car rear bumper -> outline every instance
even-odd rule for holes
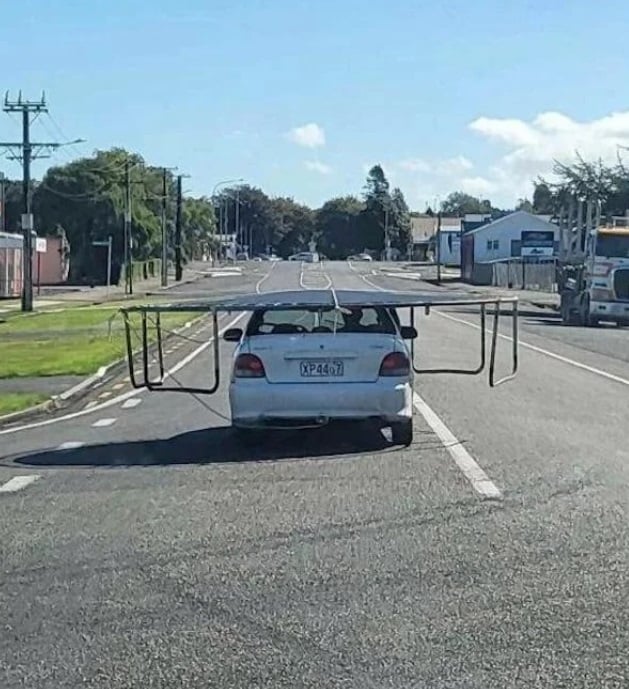
[[[282,425],[282,421],[303,421],[311,425],[337,420],[350,420],[375,419],[388,423],[403,421],[413,417],[412,388],[409,382],[380,379],[374,383],[358,383],[341,385],[312,383],[308,384],[271,384],[266,381],[248,380],[233,382],[230,386],[229,395],[233,425]]]

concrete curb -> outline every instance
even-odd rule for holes
[[[51,396],[49,400],[25,409],[5,415],[0,416],[0,427],[8,423],[24,420],[44,412],[50,412],[60,410],[68,403],[79,399],[106,378],[108,374],[115,374],[118,369],[122,369],[127,363],[127,357],[125,356],[99,368],[97,372],[87,377],[82,381],[60,394]],[[167,341],[169,337],[176,335],[190,328],[205,316],[201,315],[187,322],[182,326],[171,331],[163,338],[163,342]],[[132,353],[135,358],[141,350],[137,350]]]

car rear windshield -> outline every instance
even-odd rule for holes
[[[260,310],[253,313],[247,328],[247,335],[252,336],[274,334],[347,333],[367,333],[396,334],[396,328],[392,317],[388,310],[382,307],[364,307],[366,308],[346,309],[340,311],[290,310]]]

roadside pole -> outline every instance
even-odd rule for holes
[[[436,249],[437,267],[437,283],[441,285],[441,212],[438,212],[437,217]]]

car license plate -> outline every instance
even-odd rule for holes
[[[342,377],[344,374],[344,365],[342,361],[330,360],[308,360],[300,362],[300,371],[302,377]]]

